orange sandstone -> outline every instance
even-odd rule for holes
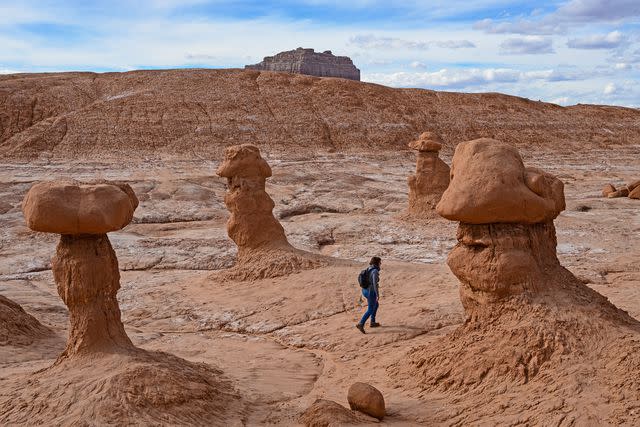
[[[425,132],[420,135],[419,139],[410,143],[409,147],[418,151],[417,155],[416,172],[408,177],[409,195],[409,206],[408,211],[410,215],[431,216],[436,205],[439,201],[443,193],[449,184],[450,167],[437,156],[442,146],[442,140],[436,133],[430,132]]]

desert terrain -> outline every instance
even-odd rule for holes
[[[415,170],[415,153],[405,146],[425,130],[439,132],[445,144],[440,156],[449,165],[457,143],[480,137],[493,137],[517,146],[526,165],[551,173],[563,182],[567,208],[555,220],[558,260],[578,278],[635,319],[640,319],[640,200],[601,197],[601,187],[607,183],[621,184],[640,179],[640,111],[630,109],[594,106],[563,107],[497,94],[462,94],[394,89],[363,83],[266,72],[197,70],[111,74],[74,73],[0,76],[0,294],[17,303],[53,332],[47,336],[0,346],[0,402],[7,402],[6,390],[23,376],[52,365],[65,347],[70,316],[56,289],[50,265],[59,236],[28,230],[20,206],[28,189],[37,181],[68,178],[84,181],[103,179],[129,182],[140,202],[131,224],[108,235],[119,260],[121,288],[117,295],[125,330],[135,346],[151,351],[161,351],[218,368],[240,396],[235,415],[225,421],[230,425],[297,425],[300,416],[317,398],[332,400],[346,406],[347,388],[356,381],[370,383],[384,394],[388,414],[380,425],[593,425],[611,423],[635,425],[640,421],[638,390],[625,386],[625,370],[609,365],[618,394],[591,380],[598,361],[585,356],[574,371],[557,377],[557,387],[541,388],[538,378],[556,371],[542,363],[537,377],[505,382],[503,391],[421,389],[419,380],[402,374],[409,352],[422,347],[433,349],[466,321],[457,280],[445,262],[456,241],[457,223],[440,217],[410,218],[404,215],[408,204],[407,176]],[[274,212],[293,247],[335,259],[329,265],[265,279],[239,280],[222,274],[234,264],[238,249],[225,230],[229,212],[223,202],[227,181],[215,174],[226,147],[241,143],[256,144],[274,172],[265,187],[275,204]],[[355,278],[373,254],[382,257],[379,328],[363,335],[353,327],[367,307]],[[61,424],[90,424],[90,407],[54,420]],[[52,399],[41,411],[62,414],[69,402]],[[630,355],[620,354],[620,365]]]

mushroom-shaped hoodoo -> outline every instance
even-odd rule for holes
[[[576,424],[604,424],[621,422],[617,414],[624,414],[625,424],[640,423],[640,414],[634,414],[631,402],[640,402],[640,323],[610,303],[607,299],[584,284],[560,264],[556,254],[556,233],[553,221],[565,207],[563,184],[555,177],[538,169],[526,168],[517,150],[511,146],[492,139],[480,139],[459,144],[453,158],[450,183],[437,207],[437,212],[445,218],[459,222],[457,244],[449,254],[448,265],[460,282],[460,296],[467,318],[459,328],[438,342],[414,349],[389,370],[403,385],[414,384],[422,394],[431,392],[454,399],[457,413],[465,416],[450,419],[444,423],[480,424],[491,421],[496,413],[504,414],[504,398],[508,399],[510,411],[531,424],[547,424],[553,419],[566,418],[569,413]],[[579,408],[588,407],[604,409],[586,414]],[[583,383],[589,387],[576,386]]]
[[[219,370],[205,364],[193,363],[166,353],[147,351],[134,346],[125,331],[116,295],[121,285],[117,259],[106,233],[124,228],[130,221],[139,202],[128,184],[104,182],[89,184],[66,181],[35,184],[25,197],[23,208],[27,224],[35,230],[62,234],[52,264],[53,274],[59,294],[69,309],[70,329],[66,349],[52,366],[30,375],[14,377],[4,383],[0,393],[0,424],[129,425],[133,424],[210,425],[226,425],[241,417],[242,407],[235,389]]]

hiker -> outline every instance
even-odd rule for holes
[[[378,327],[381,325],[376,322],[376,314],[379,304],[379,272],[381,264],[381,258],[374,255],[371,259],[368,267],[360,273],[358,280],[362,290],[362,294],[367,300],[368,307],[362,318],[356,327],[360,332],[365,333],[364,326],[368,318],[370,317],[370,327]]]

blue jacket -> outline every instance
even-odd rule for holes
[[[368,267],[369,271],[369,282],[370,284],[367,291],[371,292],[373,291],[378,297],[379,295],[379,267],[375,266],[376,265],[372,265]]]

